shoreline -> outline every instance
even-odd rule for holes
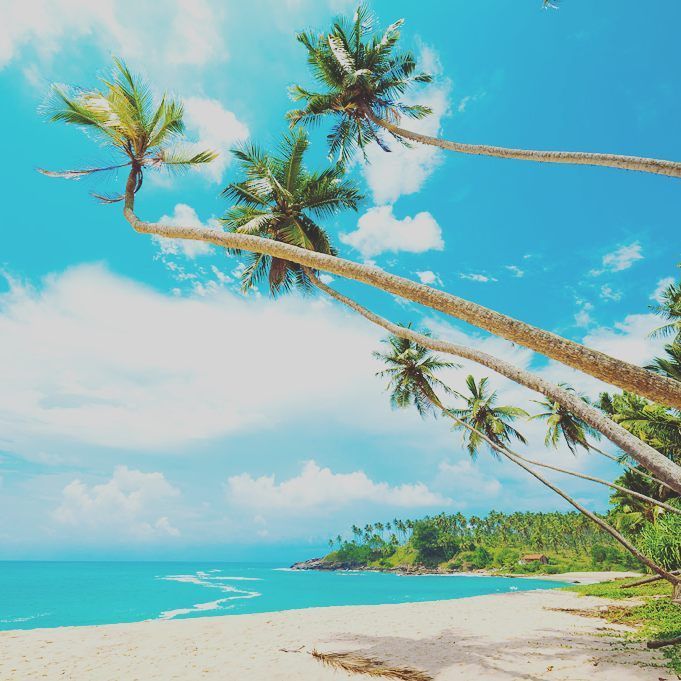
[[[57,679],[116,681],[125,678],[153,681],[176,679],[206,679],[245,678],[251,681],[289,680],[322,681],[345,678],[345,674],[324,666],[310,654],[314,649],[326,653],[351,653],[422,671],[438,681],[480,678],[491,681],[550,678],[556,681],[574,681],[587,678],[602,681],[658,681],[661,670],[640,665],[661,664],[661,654],[645,650],[643,644],[622,639],[627,627],[607,623],[596,616],[580,617],[579,610],[597,610],[611,602],[558,589],[477,596],[451,600],[381,605],[321,607],[278,612],[106,625],[0,632],[0,679]]]
[[[327,567],[322,559],[316,558],[292,564],[289,569],[298,571],[361,572],[391,573],[401,576],[442,576],[501,577],[523,579],[533,579],[560,582],[568,584],[592,584],[624,578],[644,577],[643,573],[631,571],[575,571],[553,574],[537,573],[510,573],[483,569],[472,571],[443,571],[438,569],[418,568],[403,569],[399,567],[391,568],[367,567],[353,567],[336,564],[331,564]]]

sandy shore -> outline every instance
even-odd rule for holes
[[[0,632],[0,678],[4,680],[57,679],[104,681],[234,680],[257,681],[289,680],[316,681],[369,678],[327,668],[307,653],[315,648],[324,652],[353,651],[397,665],[426,671],[437,681],[478,679],[486,681],[540,680],[569,681],[655,681],[674,678],[666,670],[647,666],[662,663],[661,655],[647,651],[641,644],[623,641],[618,635],[626,629],[597,619],[555,609],[583,609],[607,605],[606,601],[557,590],[512,593],[436,602],[392,605],[333,607],[274,613],[87,627]]]

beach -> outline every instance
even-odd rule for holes
[[[603,607],[610,602],[557,589],[506,593],[443,601],[373,606],[342,606],[257,614],[111,625],[0,632],[0,676],[3,680],[56,679],[108,681],[223,680],[244,679],[249,681],[296,680],[322,681],[364,677],[327,667],[308,653],[316,650],[326,653],[351,651],[395,666],[416,669],[439,681],[481,679],[493,681],[533,680],[580,681],[656,681],[673,678],[668,670],[648,665],[662,665],[662,654],[645,650],[644,644],[620,638],[627,628],[571,611]]]

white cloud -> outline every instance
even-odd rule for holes
[[[412,508],[446,505],[449,500],[431,491],[423,483],[407,484],[392,486],[385,482],[374,482],[362,471],[347,473],[336,473],[328,468],[322,468],[314,461],[306,461],[298,476],[277,483],[274,475],[255,478],[246,473],[228,478],[227,491],[229,501],[237,506],[264,509],[278,509],[291,512],[306,513],[313,509],[322,507],[326,509],[344,507],[361,502],[397,507]]]
[[[634,242],[630,244],[621,246],[615,250],[602,257],[602,269],[594,269],[589,273],[593,276],[597,276],[605,272],[617,272],[625,270],[629,268],[637,261],[643,259],[642,248],[639,242]]]
[[[481,283],[495,282],[498,280],[496,278],[478,273],[460,273],[460,278],[464,280],[474,281]]]
[[[113,534],[118,538],[123,537],[141,540],[162,536],[178,536],[179,532],[161,511],[168,500],[180,496],[179,490],[170,484],[160,472],[146,473],[119,465],[114,471],[111,479],[104,483],[88,486],[77,478],[63,488],[61,503],[53,512],[53,517],[58,523],[76,528],[81,531]]]
[[[393,140],[388,142],[392,152],[386,153],[375,144],[367,149],[368,163],[363,164],[363,172],[377,204],[393,203],[401,196],[418,192],[433,172],[442,162],[442,152],[434,147],[415,143],[409,148]],[[407,103],[429,106],[434,113],[420,120],[406,119],[402,121],[404,127],[414,132],[436,137],[440,131],[442,118],[447,115],[450,105],[449,98],[451,87],[447,80],[422,88],[418,93],[406,98]],[[433,49],[424,46],[419,57],[421,68],[437,73],[439,69],[437,56]]]
[[[502,484],[497,478],[487,475],[482,468],[465,457],[453,463],[446,461],[441,462],[438,469],[438,482],[456,502],[474,501],[479,502],[481,497],[489,498],[498,496],[502,489]]]
[[[203,0],[176,0],[165,3],[141,3],[129,0],[34,0],[23,3],[6,1],[1,6],[2,20],[0,24],[0,69],[28,49],[42,63],[52,60],[65,47],[84,37],[96,36],[98,45],[106,46],[105,50],[135,62],[144,58],[146,68],[155,74],[164,74],[169,81],[174,67],[185,65],[201,66],[213,61],[219,62],[227,57],[221,27],[222,19],[221,5]],[[154,49],[149,51],[149,41],[153,39]]]
[[[508,265],[504,267],[513,274],[513,276],[517,278],[521,278],[525,275],[525,271],[519,267],[515,265]]]
[[[225,170],[230,163],[232,157],[230,151],[236,144],[245,140],[249,137],[249,129],[234,113],[224,108],[218,100],[199,97],[188,97],[183,100],[185,107],[185,119],[188,137],[195,137],[197,141],[188,145],[190,149],[197,151],[209,149],[219,152],[219,157],[211,163],[200,168],[211,180],[217,183],[221,181]]]
[[[583,341],[585,345],[637,365],[643,365],[650,361],[656,354],[661,353],[664,343],[663,339],[650,338],[650,332],[661,325],[661,319],[653,314],[633,314],[625,317],[623,321],[615,324],[613,328],[605,327],[599,327],[591,330],[585,337]]]
[[[666,277],[660,280],[659,280],[654,291],[650,296],[650,299],[655,301],[659,303],[662,302],[662,296],[666,289],[676,281],[674,277]]]
[[[181,255],[192,260],[201,255],[207,255],[213,253],[213,247],[206,242],[180,239],[170,239],[153,235],[152,239],[158,244],[161,255]],[[183,225],[193,227],[204,227],[219,228],[219,223],[214,219],[210,219],[206,225],[202,223],[194,209],[189,204],[176,204],[172,215],[164,215],[159,218],[158,222],[175,226]]]
[[[442,281],[439,275],[434,272],[429,270],[423,271],[416,271],[415,273],[421,282],[426,285],[442,285]]]
[[[421,212],[412,217],[407,216],[400,220],[394,215],[392,206],[386,205],[369,208],[358,220],[357,230],[340,235],[340,240],[356,249],[366,258],[388,252],[400,252],[421,253],[431,250],[444,250],[444,242],[440,226],[429,212]]]
[[[337,423],[349,421],[379,433],[383,427],[412,429],[419,420],[415,414],[392,412],[374,375],[377,366],[371,354],[382,334],[355,315],[325,301],[291,296],[279,300],[248,298],[223,290],[202,298],[165,295],[112,274],[101,267],[81,266],[47,279],[38,291],[11,281],[9,290],[0,297],[0,432],[15,452],[71,452],[70,442],[106,447],[191,452],[190,443],[211,440],[251,428],[275,428],[277,424],[320,412]],[[344,347],[342,355],[328,362],[328,347]],[[277,335],[278,352],[271,353],[272,333],[279,328],[287,331]]]
[[[622,299],[623,294],[622,291],[612,288],[609,284],[604,284],[600,290],[600,297],[607,301],[614,301],[616,302]]]
[[[590,313],[594,308],[593,304],[586,301],[578,300],[577,303],[579,308],[574,317],[575,324],[580,327],[588,327],[593,321]]]

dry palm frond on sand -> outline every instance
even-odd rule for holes
[[[325,653],[314,650],[310,654],[324,664],[337,669],[341,669],[350,673],[363,674],[370,676],[397,679],[405,681],[433,681],[433,677],[422,671],[409,668],[390,666],[379,660],[365,657],[351,653]]]

